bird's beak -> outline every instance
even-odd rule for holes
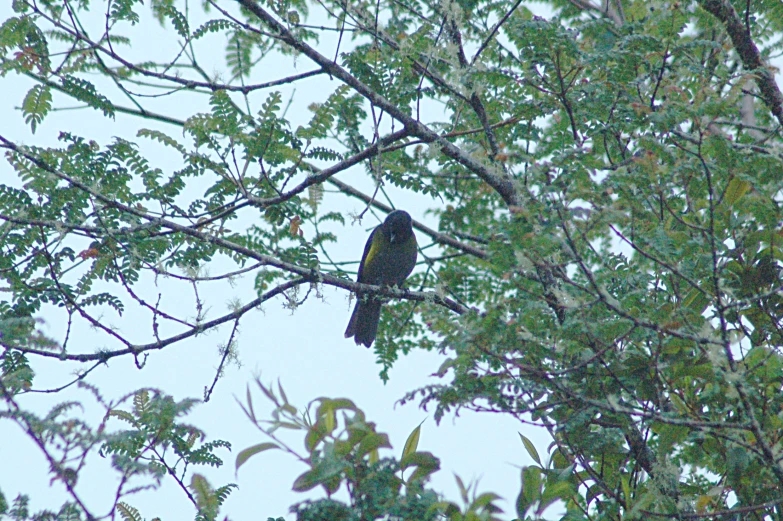
[[[391,233],[390,234],[390,243],[395,243],[396,239],[395,233],[393,232]]]

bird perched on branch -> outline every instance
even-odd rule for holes
[[[417,242],[412,227],[411,217],[406,211],[396,210],[388,215],[382,224],[374,229],[367,240],[358,272],[357,282],[365,284],[393,286],[401,286],[414,268],[417,257]],[[354,337],[355,342],[370,347],[375,339],[379,322],[382,300],[374,295],[359,295],[345,334],[346,338]]]

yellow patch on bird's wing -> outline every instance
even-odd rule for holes
[[[379,238],[380,232],[379,234],[375,234],[365,257],[363,260],[362,265],[366,268],[373,260],[380,249],[380,244],[381,240]]]

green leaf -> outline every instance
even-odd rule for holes
[[[104,115],[114,118],[115,112],[114,106],[108,98],[98,92],[93,84],[88,81],[82,79],[71,75],[65,75],[62,79],[61,87],[63,91],[77,100],[81,101],[92,107],[102,111]]]
[[[178,34],[183,38],[189,38],[189,28],[187,18],[172,5],[165,3],[157,2],[153,4],[153,11],[161,24],[164,18],[164,17],[169,19]]]
[[[705,292],[695,288],[690,290],[683,302],[683,305],[699,315],[710,305],[710,301]]]
[[[519,519],[524,519],[527,512],[534,502],[538,501],[541,496],[541,471],[540,467],[530,466],[524,468],[521,473],[521,489],[517,498],[516,507],[517,515]]]
[[[48,86],[36,85],[26,95],[22,104],[22,109],[26,123],[30,124],[32,132],[35,133],[37,126],[50,111],[52,98],[51,91]]]
[[[261,452],[273,449],[280,449],[277,444],[269,442],[265,442],[254,445],[243,450],[236,456],[235,469],[236,471],[253,456]]]
[[[194,493],[197,505],[200,510],[210,507],[214,500],[213,496],[214,492],[208,481],[203,475],[196,473],[191,478],[190,488]]]
[[[239,30],[240,26],[234,22],[223,19],[214,19],[206,22],[196,29],[193,33],[192,38],[195,40],[200,38],[207,34],[231,30]]]
[[[475,498],[471,504],[474,508],[479,509],[486,509],[490,507],[489,509],[494,512],[501,512],[503,511],[491,504],[492,503],[503,498],[497,494],[489,492],[490,493],[484,493]]]
[[[407,481],[410,483],[425,478],[440,469],[440,460],[429,452],[415,452],[400,461],[400,468],[408,468],[412,466],[416,466],[416,469]]]
[[[732,178],[727,187],[724,196],[725,202],[730,206],[734,206],[752,187],[750,182],[743,180],[738,177]]]
[[[750,463],[750,459],[745,448],[738,445],[733,445],[727,450],[726,457],[726,461],[727,477],[729,485],[734,486],[738,486],[746,471]]]
[[[629,511],[632,509],[633,503],[633,499],[631,495],[630,480],[630,475],[623,475],[619,478],[621,483],[623,492],[623,496],[626,502],[626,505]]]
[[[138,509],[124,502],[117,502],[117,510],[122,518],[126,521],[142,521],[142,517]]]
[[[537,510],[539,513],[543,513],[545,509],[557,500],[566,500],[571,498],[574,493],[572,484],[567,481],[554,481],[556,482],[547,483],[540,498],[540,504]]]
[[[421,426],[423,424],[419,424],[410,434],[407,439],[403,449],[401,457],[401,461],[405,460],[407,456],[416,452],[420,438]],[[404,470],[406,467],[402,466],[400,467]]]
[[[142,0],[114,0],[111,4],[110,16],[109,19],[114,22],[123,20],[124,21],[128,21],[134,25],[139,22],[139,16],[133,9],[133,5]]]
[[[522,434],[518,433],[521,439],[526,450],[533,460],[541,467],[543,467],[541,462],[540,457],[533,443],[526,437]]]
[[[319,485],[324,485],[331,489],[329,482],[338,475],[342,470],[342,466],[328,465],[322,463],[307,471],[300,475],[295,481],[292,488],[296,492],[303,492],[312,489]]]
[[[357,456],[363,456],[380,448],[392,448],[388,438],[388,436],[384,433],[378,433],[372,432],[363,437],[356,450]]]
[[[175,149],[183,155],[187,155],[186,149],[177,141],[161,131],[150,129],[146,129],[142,128],[137,132],[137,136],[142,137],[146,137],[152,139]]]

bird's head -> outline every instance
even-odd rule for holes
[[[400,210],[395,210],[387,216],[382,225],[382,230],[391,244],[402,243],[408,240],[413,233],[411,216],[407,212]]]

